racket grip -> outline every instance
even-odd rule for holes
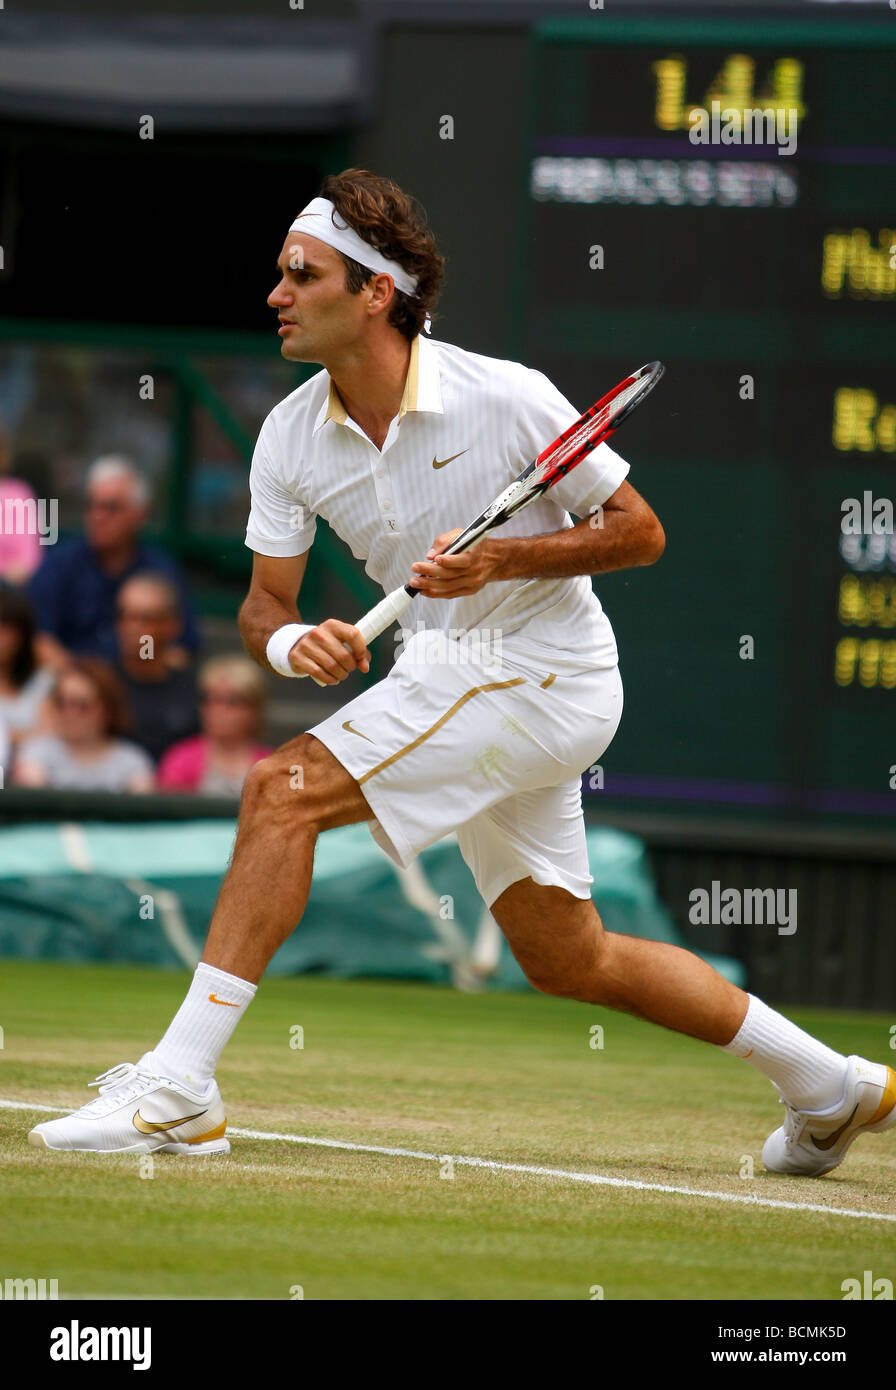
[[[410,593],[402,586],[392,592],[360,619],[356,625],[367,646],[405,612],[415,597],[415,593]]]
[[[405,612],[415,597],[415,593],[409,593],[403,585],[389,594],[359,620],[356,625],[367,646]],[[325,683],[313,678],[318,686],[324,687]],[[300,673],[303,677],[309,673]]]

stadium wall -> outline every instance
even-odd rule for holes
[[[689,948],[737,956],[745,965],[750,989],[765,998],[789,1004],[891,1010],[896,969],[896,940],[892,928],[892,904],[896,895],[896,861],[891,834],[786,824],[780,825],[613,812],[590,815],[590,823],[608,823],[640,836],[647,843],[658,892]],[[795,930],[786,933],[769,924],[699,925],[691,921],[694,889],[710,891],[714,882],[739,894],[773,887],[789,894],[796,910]]]

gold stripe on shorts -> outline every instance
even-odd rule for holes
[[[478,694],[516,686],[525,682],[525,678],[517,677],[506,681],[494,682],[472,688],[464,693],[432,726],[412,741],[389,756],[358,779],[359,786],[377,773],[385,769],[401,757],[417,748],[439,729],[469,700]]]
[[[545,689],[549,687],[553,683],[556,678],[556,673],[549,673],[548,677],[540,684],[540,688]]]

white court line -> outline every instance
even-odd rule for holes
[[[439,1154],[396,1147],[376,1146],[319,1137],[228,1127],[228,1135],[267,1141],[278,1141],[307,1146],[441,1163],[449,1158],[454,1165],[498,1172],[553,1178],[592,1185],[703,1198],[709,1200],[770,1209],[813,1212],[822,1214],[895,1223],[896,1215],[811,1203],[768,1198],[619,1178],[573,1170],[522,1164],[462,1155]],[[53,1113],[72,1113],[65,1108],[0,1099],[0,1108]]]

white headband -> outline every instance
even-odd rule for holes
[[[333,217],[335,210],[334,204],[326,198],[315,197],[303,210],[290,227],[290,232],[298,232],[325,243],[376,273],[385,273],[391,276],[397,289],[409,296],[415,296],[418,281],[415,276],[410,275],[396,262],[385,257],[368,244],[347,223],[340,226],[334,224]]]

